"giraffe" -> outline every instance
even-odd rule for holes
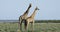
[[[26,19],[29,12],[30,7],[31,9],[31,4],[30,2],[28,9],[27,9],[25,13],[24,11],[24,14],[19,17],[19,25],[18,25],[20,30],[22,30],[22,22],[26,20],[24,19]]]
[[[25,20],[25,24],[24,22],[25,28],[26,32],[27,31],[29,23],[31,23],[32,28],[34,28],[34,18],[37,10],[40,10],[36,7],[34,11],[31,16],[26,19]]]

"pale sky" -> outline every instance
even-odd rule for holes
[[[33,12],[36,6],[41,10],[38,10],[36,15],[35,16],[35,20],[60,20],[60,0],[0,0],[0,20],[18,20],[19,16],[23,14],[27,9],[30,3],[32,3],[32,7],[31,8],[28,16],[30,16]]]

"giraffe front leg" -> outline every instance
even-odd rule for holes
[[[26,22],[25,29],[26,32],[28,32],[29,22]]]
[[[29,28],[29,21],[27,24],[27,32]]]
[[[32,30],[33,26],[31,22],[31,26],[30,27],[32,32]]]
[[[32,22],[31,25],[31,31],[33,32],[34,30],[34,22]]]

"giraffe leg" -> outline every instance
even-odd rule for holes
[[[27,24],[27,30],[28,32],[29,25],[29,21]]]
[[[25,32],[27,32],[27,28],[28,24],[25,20],[24,26],[25,24]]]
[[[22,22],[21,20],[20,27],[21,32],[22,30]]]
[[[32,27],[32,32],[34,32],[34,22],[33,20]]]
[[[31,22],[31,26],[29,27],[31,27],[31,31],[32,31],[32,27],[33,29],[32,24]]]
[[[22,18],[20,16],[19,23],[19,27],[22,32]]]

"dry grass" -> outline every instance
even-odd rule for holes
[[[34,32],[60,32],[60,23],[35,23],[34,28]],[[0,23],[0,32],[17,32],[18,28],[18,23],[2,23],[4,22]],[[28,32],[32,31],[31,30],[30,31],[31,27],[29,24],[29,27]],[[22,29],[24,29],[24,24],[23,27]]]

